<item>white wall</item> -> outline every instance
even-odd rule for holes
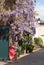
[[[38,25],[36,32],[36,36],[39,37],[41,37],[43,40],[44,43],[44,25]]]

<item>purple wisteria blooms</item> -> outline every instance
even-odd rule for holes
[[[33,30],[31,30],[31,27],[34,26],[35,18],[34,19],[34,14],[35,2],[37,1],[33,0],[16,0],[15,3],[15,4],[16,7],[14,11],[6,13],[7,14],[0,14],[0,19],[1,21],[1,17],[4,22],[7,22],[8,21],[11,27],[12,33],[14,33],[14,36],[16,34],[15,31],[17,27],[18,30],[22,32],[23,31],[25,30],[26,31],[30,33],[31,34],[33,34]],[[9,22],[11,21],[12,23]],[[16,26],[16,28],[14,27]],[[11,19],[12,20],[10,20],[10,19]],[[14,26],[14,24],[15,24],[15,25]]]

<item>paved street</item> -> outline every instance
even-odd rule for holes
[[[44,65],[44,49],[42,49],[36,52],[31,53],[31,54],[26,56],[22,58],[17,61],[9,62],[3,65]]]

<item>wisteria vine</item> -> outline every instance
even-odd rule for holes
[[[24,31],[26,31],[30,34],[34,34],[33,29],[32,31],[32,26],[34,28],[35,19],[34,14],[35,2],[37,1],[33,0],[15,0],[15,6],[16,6],[14,11],[6,13],[7,14],[0,14],[0,22],[3,21],[1,22],[8,23],[10,25],[13,36],[17,35],[16,34],[15,30],[16,32],[17,30],[17,34],[19,30],[22,34],[22,31],[26,30]],[[21,34],[21,36],[22,36],[22,35]]]

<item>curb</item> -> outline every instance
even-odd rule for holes
[[[36,48],[38,49],[33,50],[33,52],[39,51],[41,48]]]
[[[19,59],[24,57],[28,55],[30,55],[30,53],[25,53],[21,55],[16,59]],[[42,48],[39,48],[34,50],[32,51],[34,52],[38,51]]]
[[[30,53],[25,54],[27,53],[25,53],[21,55],[17,58],[18,60],[28,55],[30,55]],[[5,61],[0,61],[0,63],[1,65],[5,65],[9,62],[13,62],[12,61],[8,61],[4,62]],[[33,52],[39,51],[41,48],[36,48],[38,49],[34,49]],[[17,62],[17,61],[16,60],[16,62]]]

